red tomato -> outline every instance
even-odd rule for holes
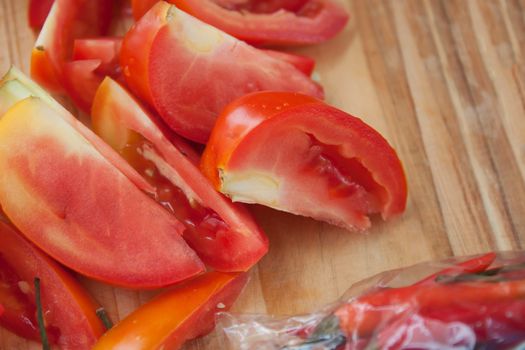
[[[61,263],[83,274],[109,283],[132,287],[155,287],[171,284],[204,272],[204,265],[182,238],[184,226],[152,199],[146,195],[120,170],[129,167],[115,152],[101,147],[102,141],[64,110],[60,110],[45,103],[40,98],[24,99],[12,107],[0,120],[0,168],[4,169],[0,177],[0,202],[5,213],[27,238]],[[123,163],[117,168],[114,164]]]
[[[179,140],[178,149],[171,144],[158,123],[147,114],[126,90],[110,78],[106,78],[97,91],[92,110],[92,122],[94,131],[111,145],[140,173],[157,189],[153,197],[175,215],[187,227],[182,236],[205,263],[215,269],[223,271],[244,271],[254,265],[268,250],[268,241],[246,210],[242,207],[234,204],[217,192],[196,166],[179,151],[182,141]]]
[[[73,61],[64,63],[63,70],[64,74],[63,85],[70,97],[78,108],[87,113],[90,112],[93,99],[97,89],[103,79],[104,75],[96,73],[101,65],[101,61],[97,59],[87,60]]]
[[[2,115],[18,102],[25,98],[32,96],[42,99],[46,104],[59,112],[61,117],[95,147],[95,149],[115,167],[128,178],[140,189],[148,193],[153,193],[154,189],[130,166],[108,145],[98,137],[89,129],[85,127],[63,107],[51,97],[48,93],[13,66],[12,66],[0,82],[0,114]]]
[[[262,204],[278,209],[315,218],[350,229],[367,229],[370,225],[369,215],[379,213],[386,219],[404,210],[407,196],[405,176],[400,162],[395,152],[381,135],[360,120],[311,97],[299,94],[280,92],[261,92],[245,96],[229,105],[218,119],[202,158],[201,169],[220,191],[236,201]]]
[[[120,68],[118,61],[122,39],[118,38],[97,38],[93,39],[78,39],[74,41],[72,60],[63,64],[63,70],[64,74],[63,85],[69,96],[78,108],[87,113],[90,113],[93,99],[97,89],[105,76],[110,76],[116,78],[120,78]]]
[[[230,0],[168,0],[182,10],[248,43],[259,45],[299,45],[320,43],[333,37],[343,29],[349,18],[345,10],[332,0],[275,0],[271,1],[255,0],[234,1]],[[134,0],[132,4],[135,18],[140,18],[156,1],[150,0]]]
[[[122,38],[116,37],[99,37],[101,38],[78,39],[74,41],[73,52],[72,57],[73,61],[90,60],[100,60],[100,65],[96,71],[102,75],[108,75],[112,77],[117,77],[120,73],[120,68],[118,60],[122,43]]]
[[[35,294],[33,281],[37,276],[41,282],[41,301],[47,333],[51,343],[59,345],[61,349],[90,349],[106,329],[96,315],[97,305],[94,301],[71,276],[47,256],[21,236],[15,229],[5,222],[0,221],[0,301],[5,307],[5,312],[0,315],[0,325],[23,337],[34,340],[40,340],[36,318]]]
[[[146,12],[158,2],[158,0],[131,0],[131,2],[133,17],[137,20],[141,18]]]
[[[126,34],[122,47],[121,64],[126,81],[131,89],[140,97],[154,107],[167,124],[177,133],[194,141],[204,143],[208,138],[217,116],[228,103],[249,92],[264,90],[296,91],[318,97],[323,97],[322,88],[290,64],[274,58],[190,16],[165,2],[159,2]]]
[[[30,27],[34,29],[40,29],[44,23],[54,1],[55,0],[30,0],[28,10],[28,19]]]
[[[275,58],[282,60],[291,64],[296,68],[308,76],[312,76],[311,75],[315,67],[315,60],[307,56],[300,55],[287,52],[272,50],[264,50],[265,53]]]
[[[74,39],[92,36],[99,36],[107,32],[111,19],[113,4],[113,0],[56,0],[53,4],[34,46],[31,58],[31,77],[50,91],[59,92],[63,90],[64,72],[64,64],[71,58]]]
[[[210,272],[172,290],[165,292],[139,308],[102,336],[92,350],[110,350],[117,349],[136,350],[167,349],[174,350],[178,349],[188,340],[207,334],[213,329],[215,313],[228,310],[241,292],[247,281],[247,273],[231,274],[216,272]]]

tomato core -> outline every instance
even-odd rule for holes
[[[215,211],[203,206],[196,201],[189,198],[180,188],[176,186],[162,174],[155,163],[143,156],[146,149],[155,150],[155,147],[148,141],[140,136],[137,141],[129,143],[121,150],[121,154],[129,163],[140,174],[155,188],[155,192],[152,197],[167,210],[174,214],[177,219],[183,223],[187,229],[185,235],[191,233],[197,233],[202,239],[211,240],[215,239],[218,232],[229,230],[229,226],[225,223]]]
[[[360,192],[364,193],[365,197],[361,211],[368,214],[379,213],[386,200],[387,193],[383,187],[376,182],[370,172],[357,157],[348,158],[341,156],[337,146],[323,144],[312,135],[309,135],[311,144],[308,154],[309,159],[304,170],[306,172],[311,172],[322,176],[328,180],[330,197],[337,198],[352,197]]]

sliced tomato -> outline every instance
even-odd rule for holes
[[[110,24],[113,7],[113,0],[56,0],[53,4],[34,46],[31,58],[31,77],[48,90],[55,92],[63,92],[64,64],[71,59],[74,39],[106,34]]]
[[[132,11],[133,17],[137,20],[139,19],[150,9],[159,1],[157,0],[131,0]]]
[[[220,191],[236,201],[263,204],[277,209],[315,218],[350,229],[367,229],[370,225],[369,215],[380,213],[385,219],[402,212],[405,207],[407,194],[405,176],[400,162],[395,152],[380,134],[360,120],[309,96],[282,92],[261,92],[245,96],[229,105],[218,119],[202,158],[201,169]]]
[[[253,0],[240,1],[222,0],[168,0],[182,10],[223,31],[239,39],[255,45],[299,45],[320,43],[333,37],[345,27],[349,17],[345,10],[332,0],[275,0],[271,1]],[[151,0],[134,0],[132,4],[135,18],[139,18],[156,2]]]
[[[70,97],[78,108],[85,112],[89,113],[90,112],[93,99],[98,87],[103,79],[104,75],[96,73],[101,65],[101,61],[97,59],[91,59],[89,60],[85,60],[73,61],[65,63],[63,67],[64,77],[63,84]]]
[[[131,287],[155,287],[171,284],[204,272],[204,266],[193,250],[185,243],[182,237],[184,226],[143,192],[119,170],[129,167],[113,150],[101,147],[102,141],[65,111],[52,107],[38,98],[30,98],[17,103],[0,119],[0,167],[5,170],[0,175],[0,202],[6,214],[27,238],[61,263],[85,275],[113,284]],[[0,103],[3,94],[0,90]],[[133,169],[132,174],[139,176]]]
[[[237,298],[247,281],[247,273],[236,274],[216,272],[210,272],[162,294],[137,309],[104,335],[94,347],[93,350],[125,349],[130,350],[165,349],[175,350],[180,348],[186,341],[209,333],[214,327],[216,313],[228,310]]]
[[[291,64],[296,68],[308,76],[312,76],[311,75],[315,67],[315,60],[307,56],[300,55],[287,52],[272,50],[264,50],[265,53],[275,58],[282,60]]]
[[[323,98],[322,88],[316,83],[289,63],[274,58],[214,28],[163,2],[159,2],[126,34],[122,47],[121,63],[126,81],[133,91],[152,106],[172,129],[181,135],[194,141],[204,143],[208,138],[216,118],[220,112],[229,102],[249,92],[267,90],[295,91]]]
[[[43,25],[54,1],[55,0],[30,0],[28,10],[28,19],[30,27],[34,29],[40,29]]]
[[[87,128],[74,117],[42,88],[26,76],[15,67],[11,67],[0,82],[0,117],[19,101],[32,96],[37,97],[43,101],[49,106],[58,111],[61,117],[95,147],[98,152],[123,174],[128,178],[140,189],[148,193],[153,193],[154,188],[136,172],[127,162],[123,161],[115,151],[108,145]]]
[[[90,113],[94,96],[98,87],[106,75],[117,79],[120,78],[120,67],[118,60],[122,39],[120,38],[96,38],[94,39],[77,39],[74,43],[72,61],[64,63],[63,68],[64,74],[63,85],[69,96],[78,108],[87,113]]]
[[[0,325],[23,337],[34,340],[40,339],[35,313],[36,309],[35,302],[34,279],[39,277],[41,288],[41,301],[46,328],[46,332],[51,343],[56,344],[63,349],[90,349],[106,329],[96,315],[98,305],[82,287],[61,267],[24,238],[13,226],[0,220],[0,301],[5,307],[5,312],[0,315]]]
[[[123,38],[115,37],[98,37],[100,38],[76,39],[74,42],[72,58],[73,61],[92,60],[100,60],[100,66],[95,70],[102,75],[108,75],[114,78],[120,74],[120,66],[118,61]]]
[[[268,240],[246,210],[241,206],[232,204],[229,200],[217,192],[210,183],[200,172],[196,165],[182,153],[181,141],[177,144],[178,148],[171,144],[157,121],[147,114],[126,90],[110,78],[106,78],[97,92],[92,111],[92,122],[94,131],[116,149],[156,190],[154,198],[177,217],[186,227],[183,237],[205,263],[217,270],[226,271],[244,271],[254,265],[268,250]]]

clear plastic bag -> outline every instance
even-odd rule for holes
[[[223,336],[225,349],[289,350],[311,350],[434,349],[525,349],[525,252],[495,253],[473,257],[449,259],[445,261],[420,264],[407,268],[386,272],[352,286],[339,301],[311,314],[289,317],[279,317],[264,315],[248,315],[223,313],[218,316],[218,327]]]

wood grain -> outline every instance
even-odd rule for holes
[[[354,282],[384,270],[406,266],[425,260],[496,250],[523,249],[525,239],[525,0],[359,0],[342,2],[352,15],[349,25],[337,38],[325,44],[296,50],[317,58],[319,74],[326,89],[328,102],[363,119],[383,133],[396,149],[405,166],[409,185],[409,204],[403,216],[386,223],[376,220],[372,229],[366,234],[352,233],[321,223],[256,206],[250,208],[271,239],[270,253],[252,271],[251,282],[236,305],[235,311],[286,314],[310,311],[337,298]],[[12,63],[26,71],[34,35],[26,26],[26,0],[0,0],[0,70],[5,71]],[[123,317],[152,296],[155,292],[141,292],[118,289],[82,279],[115,320]],[[0,350],[39,348],[0,329]],[[187,345],[184,349],[221,349],[216,333]]]

